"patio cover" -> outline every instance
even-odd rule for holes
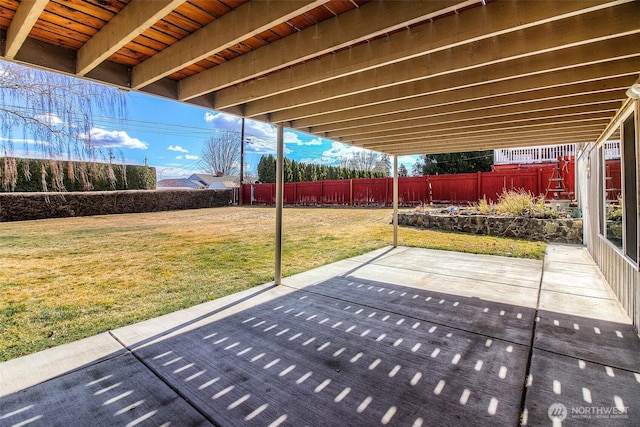
[[[419,1],[315,0],[257,1],[231,0],[87,1],[79,0],[0,0],[0,53],[3,58],[277,124],[322,137],[395,155],[464,151],[533,145],[594,142],[604,129],[640,72],[640,3],[636,1],[529,1],[447,0]]]
[[[640,72],[640,2],[627,0],[543,1],[435,0],[431,1],[303,0],[166,0],[148,1],[108,0],[0,0],[0,52],[3,58],[238,115],[272,123],[278,126],[276,258],[276,283],[280,283],[283,127],[393,155],[397,166],[397,155],[468,151],[563,143],[594,143],[605,130]],[[397,179],[393,197],[397,202]]]

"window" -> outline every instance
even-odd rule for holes
[[[621,122],[618,128],[598,149],[598,160],[599,227],[601,235],[605,238],[631,260],[638,263],[638,153],[635,117],[632,110]]]
[[[623,235],[623,214],[622,191],[622,181],[620,139],[610,139],[604,143],[600,150],[600,172],[603,203],[603,214],[601,217],[601,231],[605,238],[617,247],[622,249]],[[619,136],[619,132],[613,136]]]
[[[623,194],[624,196],[624,221],[625,227],[624,242],[625,254],[634,261],[637,262],[638,251],[637,220],[638,216],[637,183],[636,139],[635,122],[633,114],[622,123],[623,162],[624,176],[623,184],[624,188]]]

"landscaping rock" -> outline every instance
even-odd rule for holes
[[[525,239],[559,243],[582,244],[582,231],[583,223],[581,219],[567,218],[546,219],[510,216],[494,216],[457,214],[453,215],[427,211],[425,212],[406,212],[398,214],[398,223],[401,225],[449,231]]]

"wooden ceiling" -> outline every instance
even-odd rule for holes
[[[386,1],[348,0],[0,0],[0,52],[3,58],[95,80],[285,126],[314,135],[391,154],[437,153],[550,144],[593,142],[605,128],[640,72],[640,1],[553,1],[400,0]]]

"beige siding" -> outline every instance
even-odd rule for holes
[[[578,167],[581,183],[587,187],[580,190],[584,201],[583,208],[585,215],[585,241],[591,255],[601,270],[608,283],[626,312],[633,321],[634,329],[639,333],[640,317],[640,273],[637,266],[627,258],[601,235],[599,231],[599,210],[598,183],[600,178],[598,174],[598,148],[592,146],[589,153],[579,162]]]

